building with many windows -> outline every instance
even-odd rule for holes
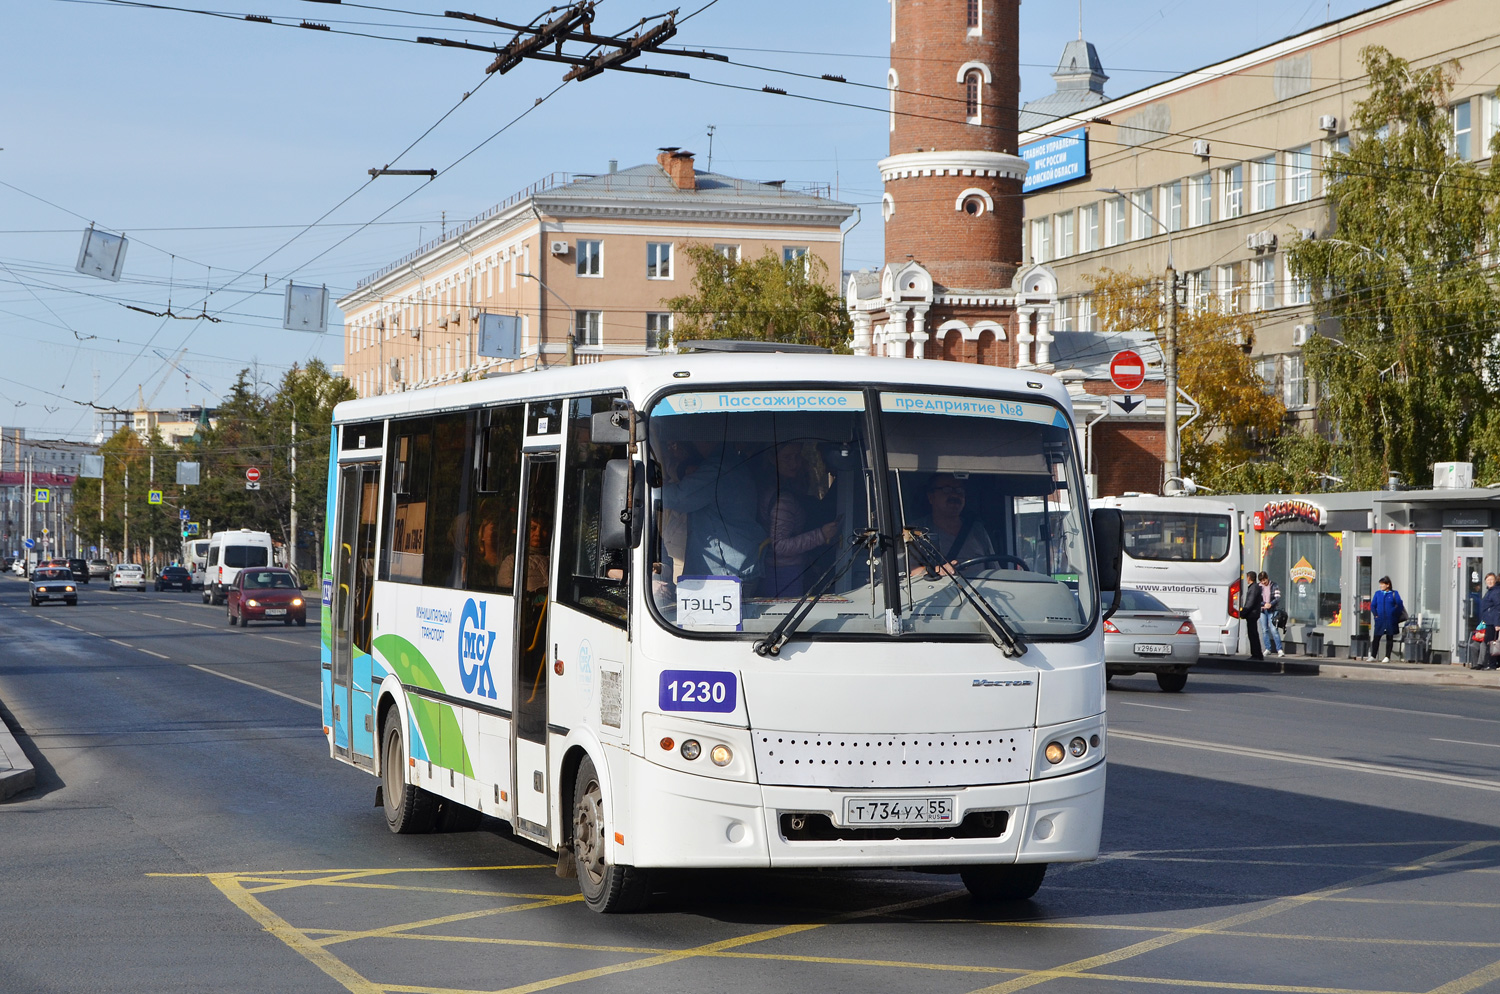
[[[1106,269],[1162,275],[1170,257],[1179,275],[1179,297],[1191,308],[1215,296],[1229,308],[1257,316],[1253,351],[1258,374],[1296,416],[1311,418],[1318,396],[1304,369],[1301,347],[1313,334],[1336,334],[1338,329],[1317,326],[1309,286],[1289,273],[1284,248],[1293,239],[1330,237],[1335,231],[1323,190],[1329,155],[1348,146],[1351,113],[1367,91],[1360,50],[1378,44],[1420,68],[1453,59],[1460,62],[1452,112],[1458,155],[1482,160],[1500,122],[1494,68],[1500,59],[1494,0],[1393,0],[1264,47],[1035,127],[1021,136],[1021,148],[1076,134],[1083,168],[1030,192],[1025,199],[1025,258],[1058,274],[1058,299],[1054,323],[1059,333],[1097,328],[1084,277]]]
[[[692,270],[682,250],[692,243],[711,245],[729,259],[755,258],[769,252],[787,261],[810,255],[822,260],[834,280],[841,271],[843,225],[856,210],[818,191],[796,192],[777,182],[755,182],[696,170],[691,152],[666,148],[652,164],[595,175],[553,174],[368,278],[338,302],[345,315],[345,373],[361,397],[423,387],[499,372],[648,354],[672,345],[673,317],[663,301],[692,291]],[[513,360],[481,355],[479,330],[486,313],[518,319],[520,354]]]

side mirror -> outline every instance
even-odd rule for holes
[[[630,413],[624,409],[594,413],[591,418],[590,440],[594,444],[628,444],[630,440],[629,426],[630,422]]]
[[[601,485],[599,526],[601,547],[608,551],[623,551],[637,546],[640,540],[642,523],[644,519],[645,491],[644,473],[640,464],[636,463],[632,474],[630,460],[613,458],[606,463]]]
[[[1122,576],[1124,536],[1122,512],[1116,508],[1095,508],[1091,513],[1098,585],[1101,592],[1113,592],[1120,588]]]

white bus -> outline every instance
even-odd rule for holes
[[[1095,501],[1095,506],[1118,508],[1122,513],[1125,536],[1121,586],[1148,591],[1173,609],[1189,611],[1199,634],[1201,652],[1212,654],[1237,654],[1243,627],[1237,610],[1242,589],[1242,548],[1236,507],[1225,501],[1195,497],[1130,494]]]
[[[207,556],[210,540],[206,538],[192,538],[183,540],[181,551],[181,564],[191,572],[193,588],[202,588],[207,568]]]
[[[556,851],[595,911],[639,908],[654,868],[950,866],[981,899],[1020,899],[1037,891],[1048,863],[1092,860],[1098,853],[1105,783],[1106,726],[1099,586],[1117,583],[1120,534],[1116,512],[1086,514],[1070,402],[1060,383],[1042,374],[932,361],[698,352],[579,366],[345,402],[334,411],[323,605],[322,712],[331,755],[379,776],[378,800],[392,832],[427,832],[448,813],[476,811],[508,821],[516,834]]]

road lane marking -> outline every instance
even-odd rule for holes
[[[269,932],[354,994],[383,994],[383,988],[371,983],[353,969],[274,913],[240,886],[234,874],[213,874],[208,878],[229,900]]]
[[[1500,748],[1500,744],[1476,742],[1433,737],[1431,741],[1482,747],[1491,748]]]
[[[1500,978],[1500,960],[1458,979],[1434,989],[1430,994],[1465,994],[1484,986]]]
[[[1181,712],[1188,713],[1191,709],[1171,707],[1167,706],[1149,704],[1127,701],[1116,701],[1112,703],[1130,706]]]
[[[1111,737],[1158,745],[1163,745],[1313,766],[1375,775],[1440,783],[1446,785],[1500,793],[1500,782],[1423,770],[1357,761],[1317,757],[1277,751],[1228,745],[1136,732],[1126,732],[1113,727],[1109,733]]]
[[[307,644],[286,639],[274,636],[263,636],[260,637],[283,643],[300,647],[308,647]]]
[[[1449,849],[1413,864],[1401,864],[1365,874],[1331,886],[1276,900],[1260,907],[1198,926],[1190,931],[1161,935],[1109,952],[1073,961],[1055,968],[1034,971],[1024,976],[977,991],[972,994],[1009,994],[1034,987],[1054,979],[1084,977],[1129,982],[1129,977],[1102,976],[1091,972],[1098,967],[1109,966],[1173,945],[1199,935],[1214,934],[1341,895],[1353,890],[1431,868],[1437,865],[1495,845],[1491,842],[1474,842]],[[1267,990],[1326,991],[1333,989],[1261,985],[1215,984],[1232,989]],[[1201,981],[1176,981],[1173,986],[1204,986]]]
[[[261,690],[317,710],[321,710],[320,704],[257,683],[224,673],[196,664],[185,664],[190,668],[247,686],[256,689]]]
[[[1265,696],[1303,702],[1358,709],[1391,712],[1421,716],[1440,717],[1489,723],[1500,723],[1499,719],[1440,712],[1433,712],[1421,710],[1310,698],[1286,694],[1272,693]]]

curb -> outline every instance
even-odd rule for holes
[[[36,781],[35,770],[4,722],[0,720],[0,801],[5,800],[34,786]]]
[[[1471,687],[1489,689],[1500,689],[1500,670],[1471,670],[1464,666],[1444,665],[1388,664],[1322,660],[1313,657],[1268,659],[1264,661],[1254,661],[1243,657],[1205,656],[1200,659],[1199,667],[1215,670],[1360,680],[1404,684]]]

